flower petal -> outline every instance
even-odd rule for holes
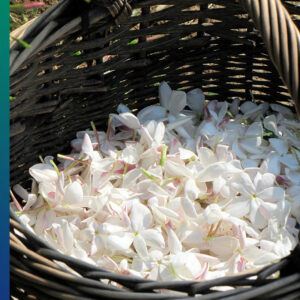
[[[137,117],[136,116],[129,112],[125,112],[118,115],[117,117],[121,123],[125,125],[127,127],[133,129],[139,129],[140,127],[140,123]]]
[[[187,93],[187,104],[190,108],[192,110],[199,113],[202,113],[203,111],[205,99],[205,97],[201,89],[197,88],[192,90]]]
[[[161,106],[162,106],[167,109],[169,109],[169,103],[171,98],[172,92],[172,90],[168,84],[164,81],[160,83],[159,90],[159,98]]]
[[[143,237],[139,234],[134,238],[133,243],[134,247],[137,253],[141,258],[145,258],[148,257],[148,252],[146,243]]]
[[[72,205],[79,205],[83,203],[83,190],[81,184],[76,181],[74,181],[66,187],[64,198],[64,201],[69,204]]]
[[[169,109],[170,113],[175,116],[177,115],[183,110],[187,103],[186,97],[186,93],[182,91],[172,91],[171,97],[168,109]]]
[[[30,175],[38,182],[53,182],[58,180],[58,175],[52,165],[40,163],[41,164],[37,164],[31,167],[29,170]]]
[[[137,113],[137,117],[139,120],[141,124],[143,124],[149,121],[153,120],[158,121],[166,117],[166,108],[161,106],[154,105],[150,105],[141,110]]]

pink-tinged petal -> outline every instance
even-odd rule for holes
[[[141,258],[145,258],[148,257],[148,252],[146,243],[143,237],[139,234],[137,235],[136,235],[133,241],[133,244],[135,249],[137,253]]]
[[[171,114],[175,116],[177,115],[183,110],[187,103],[186,94],[185,92],[181,91],[172,91],[171,97],[168,108]]]
[[[106,240],[106,245],[108,250],[109,249],[111,251],[125,251],[129,249],[134,239],[134,235],[131,233],[127,233],[121,232],[123,233],[112,234],[114,235],[109,235]]]
[[[203,93],[201,89],[197,88],[192,90],[187,93],[187,104],[190,108],[192,110],[198,113],[202,113],[203,111],[205,99],[205,95]]]
[[[83,141],[81,149],[82,153],[83,153],[90,156],[91,157],[93,153],[93,147],[90,137],[86,132],[83,139]]]
[[[265,201],[272,202],[276,202],[283,201],[285,196],[285,190],[279,187],[270,187],[265,189],[264,190],[257,194],[257,197]]]
[[[269,141],[274,150],[280,155],[286,154],[288,151],[288,144],[284,141],[280,139],[274,138],[270,138]]]
[[[73,182],[66,187],[64,198],[64,201],[69,204],[79,206],[83,204],[83,190],[81,185],[76,181],[74,182]]]
[[[167,109],[169,109],[169,103],[171,98],[172,92],[172,90],[168,84],[164,81],[160,83],[159,90],[159,98],[161,106],[162,106]]]
[[[134,231],[139,231],[145,228],[148,228],[152,226],[153,222],[153,218],[151,212],[145,205],[138,203],[136,203],[132,208],[130,214],[131,224]]]
[[[127,127],[135,130],[140,128],[140,123],[137,117],[131,113],[127,112],[126,113],[122,113],[117,116],[118,120]]]
[[[166,108],[161,106],[153,105],[149,106],[148,106],[141,110],[137,113],[137,117],[139,120],[141,124],[143,124],[147,122],[152,120],[156,120],[157,121],[162,119],[165,118],[166,114]]]
[[[176,234],[171,227],[167,225],[166,227],[167,233],[167,235],[168,247],[171,254],[175,254],[181,252],[182,252],[182,245],[178,238]]]
[[[35,2],[26,2],[23,4],[25,9],[27,9],[40,8],[45,6],[45,3],[43,2],[37,1]]]
[[[238,249],[239,245],[239,241],[237,238],[229,236],[221,236],[219,237],[214,237],[209,239],[209,247],[210,251],[218,257],[218,258],[227,259]]]
[[[58,177],[58,175],[53,166],[52,165],[40,163],[41,164],[37,164],[31,167],[29,170],[30,175],[38,182],[52,182],[57,181]]]
[[[152,229],[149,229],[145,230],[140,233],[146,242],[146,244],[150,246],[151,247],[158,248],[160,249],[165,247],[165,241],[162,235],[158,230]]]

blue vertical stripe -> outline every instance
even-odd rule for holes
[[[3,300],[9,299],[9,78],[8,80],[9,72],[9,0],[2,0],[0,3],[0,37],[1,41],[0,46],[0,103],[1,107],[0,112],[0,171],[0,246],[0,299]]]

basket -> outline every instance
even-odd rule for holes
[[[300,22],[300,1],[260,0],[140,0],[94,0],[88,3],[82,0],[62,0],[31,23],[18,37],[30,43],[31,48],[24,48],[18,43],[12,44],[10,57],[11,95],[14,99],[11,103],[11,184],[21,183],[28,184],[28,168],[37,161],[39,155],[54,154],[67,151],[64,147],[73,137],[76,132],[88,127],[92,119],[99,129],[104,126],[108,116],[122,102],[137,110],[156,102],[157,84],[163,80],[168,81],[173,88],[185,90],[201,86],[207,99],[230,100],[238,97],[242,100],[265,101],[294,107],[300,114],[300,34],[298,29]],[[25,228],[16,215],[11,211],[10,225],[11,261],[11,295],[16,299],[129,299],[214,299],[300,299],[300,245],[296,248],[290,256],[256,273],[223,278],[202,282],[156,282],[125,275],[114,274],[60,253]],[[217,291],[221,285],[235,288],[225,291]],[[276,280],[269,276],[279,272],[280,276]],[[109,285],[109,281],[118,282],[118,286]]]

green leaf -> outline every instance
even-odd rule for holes
[[[127,44],[129,45],[134,45],[138,44],[138,38],[137,38],[135,39],[134,39]]]
[[[31,48],[31,45],[27,42],[21,39],[16,38],[12,36],[11,38],[16,41],[22,46],[27,49],[27,48]]]
[[[72,53],[71,52],[71,56],[79,56],[83,53],[79,50],[77,51],[76,51]]]
[[[12,101],[13,101],[17,98],[13,96],[9,96],[9,100]]]

